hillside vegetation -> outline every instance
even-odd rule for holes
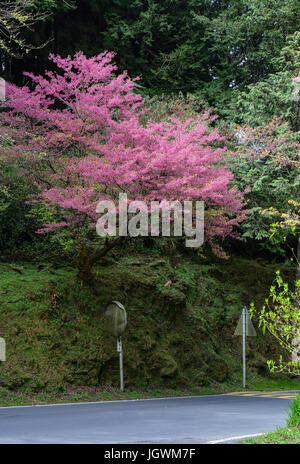
[[[258,336],[247,340],[247,372],[250,389],[282,378],[283,386],[299,386],[300,346],[298,342],[300,318],[300,157],[300,3],[296,0],[169,1],[73,0],[0,1],[0,336],[7,342],[7,360],[0,365],[0,404],[8,404],[14,395],[67,395],[71,389],[108,392],[119,388],[119,363],[116,343],[105,323],[103,312],[112,299],[120,301],[128,312],[128,324],[123,343],[126,393],[155,391],[184,392],[241,390],[242,380],[241,339],[232,335],[244,306],[251,312]]]
[[[0,297],[1,309],[0,336],[5,335],[7,346],[7,362],[1,366],[2,387],[23,391],[38,391],[59,392],[75,386],[119,385],[118,356],[115,339],[107,332],[102,312],[111,300],[120,300],[128,311],[128,328],[124,336],[124,357],[125,383],[127,388],[184,387],[217,385],[226,382],[240,389],[241,371],[241,339],[232,335],[243,305],[253,300],[257,303],[263,301],[278,265],[236,258],[232,258],[227,262],[206,263],[200,258],[189,259],[178,256],[176,264],[170,262],[170,258],[149,252],[145,254],[133,254],[109,260],[102,266],[97,267],[93,287],[87,287],[80,283],[71,267],[56,268],[52,265],[38,265],[26,263],[22,265],[1,264]],[[248,340],[248,361],[250,378],[270,377],[265,360],[278,357],[278,345],[268,336],[264,337],[258,329],[258,338]],[[282,272],[288,278],[292,278],[294,269],[282,264]]]

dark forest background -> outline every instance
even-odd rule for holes
[[[24,70],[40,73],[48,66],[47,59],[50,52],[64,56],[80,50],[88,56],[93,56],[104,50],[115,51],[120,70],[127,70],[131,76],[141,76],[140,84],[146,93],[150,95],[177,93],[191,93],[201,96],[201,102],[210,106],[218,106],[224,113],[224,104],[228,104],[237,90],[243,91],[251,84],[263,81],[271,74],[286,71],[290,64],[279,58],[285,46],[293,47],[291,36],[297,43],[300,20],[300,3],[296,0],[270,0],[266,2],[259,0],[163,0],[78,0],[73,2],[42,0],[35,2],[38,8],[48,10],[49,16],[35,25],[34,32],[28,31],[28,36],[37,46],[48,41],[47,45],[23,55],[21,59],[2,55],[2,66],[4,77],[21,85],[26,81],[22,74]]]

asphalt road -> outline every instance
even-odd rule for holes
[[[189,443],[206,443],[225,440],[229,443],[241,437],[268,432],[285,425],[289,401],[293,395],[285,397],[267,397],[243,396],[236,395],[216,395],[180,398],[76,404],[0,408],[0,443],[12,444],[17,443],[30,444],[53,443],[104,443],[108,444],[119,443],[174,443],[178,444]]]

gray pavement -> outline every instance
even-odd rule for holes
[[[236,394],[233,395],[215,395],[192,397],[129,401],[125,401],[39,406],[0,408],[0,443],[12,444],[17,443],[33,444],[50,443],[104,443],[108,444],[121,443],[174,443],[179,444],[190,443],[194,444],[225,441],[229,443],[235,442],[241,437],[268,432],[285,425],[289,402],[294,395],[285,397],[271,396],[244,396]]]

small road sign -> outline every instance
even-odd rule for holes
[[[254,327],[248,312],[246,308],[244,308],[243,311],[245,311],[245,335],[248,336],[255,336],[257,335]],[[238,336],[239,335],[243,336],[243,312],[238,322],[237,326],[235,330],[234,335]]]

